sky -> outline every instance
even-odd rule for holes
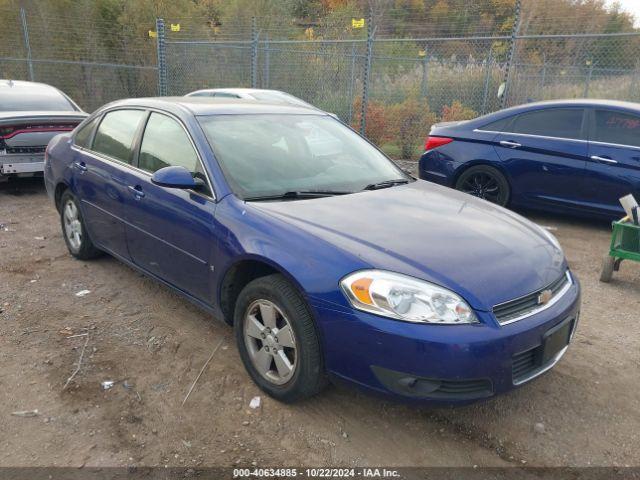
[[[634,15],[635,17],[635,26],[640,28],[640,0],[618,0],[622,6],[624,10]],[[615,0],[608,0],[607,2],[609,5],[614,3]]]

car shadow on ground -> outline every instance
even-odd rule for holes
[[[25,178],[9,178],[8,181],[0,182],[0,195],[7,195],[16,196],[40,194],[45,192],[45,187],[43,177],[27,177]]]

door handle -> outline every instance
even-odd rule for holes
[[[82,172],[86,172],[87,171],[87,167],[85,163],[83,162],[74,162],[74,167]]]
[[[128,186],[128,189],[133,193],[135,197],[139,199],[145,196],[145,194],[142,190],[142,188],[138,185],[134,186]]]
[[[605,163],[615,164],[619,163],[615,160],[607,157],[604,157],[600,156],[594,155],[590,157],[591,159],[592,160]]]
[[[516,142],[508,141],[500,141],[499,144],[505,147],[512,148],[517,148],[522,146],[522,145]]]

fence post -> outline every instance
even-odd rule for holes
[[[27,58],[27,62],[29,77],[29,81],[34,81],[35,78],[34,73],[30,43],[28,29],[26,14],[24,7],[20,7],[20,12],[23,34]]]
[[[157,18],[156,21],[157,58],[158,80],[158,96],[166,96],[168,91],[167,86],[167,75],[166,52],[165,24],[163,18]]]
[[[426,46],[425,48],[425,56],[423,57],[422,68],[422,72],[421,93],[422,97],[427,97],[428,89],[428,56],[426,53]]]
[[[264,41],[264,59],[263,76],[262,83],[264,88],[269,88],[270,78],[270,60],[269,41],[269,37],[267,36]]]
[[[593,66],[593,61],[590,61],[589,65],[589,69],[585,80],[585,86],[584,91],[583,98],[588,98],[590,83],[592,77],[594,65]]]
[[[505,87],[501,98],[500,109],[505,107],[512,75],[511,70],[515,56],[516,46],[516,42],[519,32],[520,20],[521,0],[515,0],[514,23],[512,29],[510,42],[509,53],[506,66],[505,67],[504,83]]]
[[[493,50],[490,45],[489,55],[486,61],[485,76],[483,96],[482,106],[481,113],[483,116],[486,112],[490,84],[490,80],[492,72],[493,64]]]
[[[375,29],[372,25],[372,15],[370,13],[367,19],[367,49],[363,77],[363,87],[360,124],[360,134],[364,136],[366,127],[366,115],[368,103],[371,68],[372,61],[373,45]]]
[[[252,44],[251,49],[251,88],[257,88],[257,70],[258,48],[258,37],[256,17],[252,17],[251,34],[251,40]]]
[[[349,109],[348,114],[348,124],[351,125],[353,120],[353,97],[355,81],[356,67],[356,46],[355,42],[352,42],[351,55],[351,61],[350,80],[348,94]]]

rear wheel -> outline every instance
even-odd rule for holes
[[[302,296],[282,275],[275,274],[256,279],[248,284],[239,295],[235,308],[234,325],[237,345],[244,365],[255,383],[269,395],[283,402],[293,402],[317,394],[326,384],[326,377],[323,368],[320,344],[313,320]]]
[[[88,235],[79,207],[77,198],[67,189],[62,195],[60,203],[60,215],[63,234],[65,242],[70,253],[75,257],[82,260],[87,260],[99,256],[103,253],[95,247]]]
[[[507,180],[504,175],[495,168],[485,165],[478,165],[468,169],[461,174],[456,183],[455,188],[458,190],[486,200],[501,206],[506,206],[509,200],[510,194],[510,188]]]

